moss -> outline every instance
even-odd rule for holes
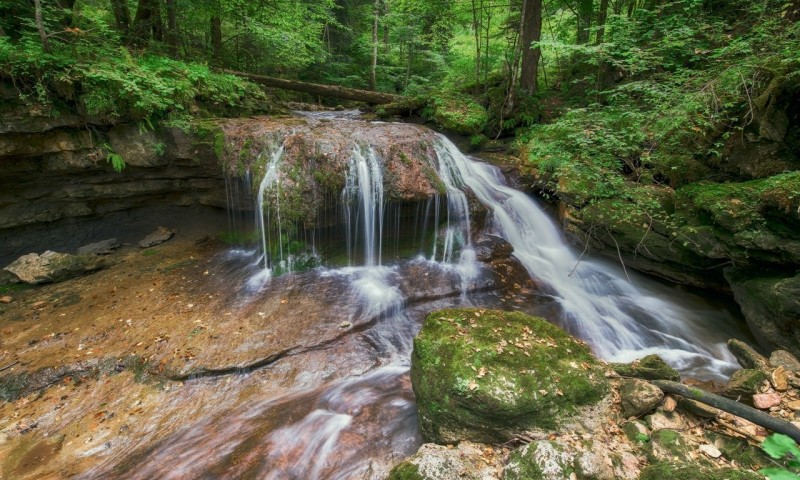
[[[586,346],[570,337],[566,332],[542,319],[518,313],[467,309],[454,309],[430,313],[414,343],[411,377],[417,399],[423,436],[428,439],[442,444],[464,439],[482,442],[507,440],[508,432],[536,428],[555,428],[561,420],[575,412],[578,406],[592,404],[604,397],[608,390],[603,367],[591,354]]]
[[[759,391],[759,387],[765,382],[769,380],[767,373],[757,369],[744,369],[734,372],[724,390],[723,395],[730,398],[735,398],[742,397],[743,402],[751,399],[751,396]]]
[[[513,451],[510,455],[504,473],[503,480],[536,480],[543,479],[544,475],[533,454],[535,450],[535,445],[527,445]]]
[[[417,465],[407,461],[396,465],[390,472],[386,480],[426,480],[426,478],[420,474]]]
[[[663,480],[667,479],[672,480],[763,480],[763,477],[751,471],[730,468],[714,469],[705,468],[699,465],[666,463],[660,463],[643,468],[638,480]]]
[[[631,442],[647,443],[650,439],[646,425],[640,420],[634,420],[624,423],[622,426],[622,431]]]
[[[648,459],[652,462],[666,461],[674,459],[688,459],[691,449],[686,443],[682,435],[676,431],[668,429],[655,430],[651,433],[650,440],[646,445],[645,452]]]
[[[462,134],[473,135],[480,134],[487,126],[489,115],[485,108],[477,103],[470,96],[457,94],[452,92],[445,95],[437,95],[433,98],[429,108],[425,109],[424,116],[438,124],[442,128]]]
[[[610,364],[611,368],[621,376],[639,378],[647,380],[662,380],[680,381],[680,374],[657,355],[649,355],[628,364],[616,363]]]
[[[707,432],[706,435],[710,442],[715,443],[726,459],[733,461],[746,468],[756,470],[773,464],[771,460],[761,449],[749,444],[746,440],[739,438],[735,438],[716,434],[712,432]]]

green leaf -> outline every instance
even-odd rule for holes
[[[780,459],[788,454],[792,455],[795,459],[800,459],[800,449],[793,439],[786,435],[777,433],[767,437],[762,444],[762,449],[774,459]]]
[[[766,468],[759,471],[762,475],[764,475],[770,480],[800,480],[800,476],[786,470],[778,468]]]

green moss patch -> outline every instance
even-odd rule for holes
[[[605,396],[608,390],[603,365],[593,357],[588,348],[557,327],[542,319],[518,313],[469,309],[454,309],[435,312],[428,316],[420,333],[414,342],[411,377],[417,400],[423,437],[438,443],[452,443],[462,440],[497,442],[507,440],[513,433],[534,428],[553,429],[566,417],[576,412],[578,406],[594,404]]]

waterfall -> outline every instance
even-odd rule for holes
[[[345,186],[341,194],[345,220],[348,258],[351,266],[360,240],[363,253],[364,265],[369,266],[381,265],[382,261],[382,244],[384,212],[384,192],[382,166],[379,158],[373,147],[355,145],[350,158],[349,166],[345,181]]]
[[[436,148],[443,179],[455,174],[491,213],[489,227],[493,233],[505,239],[514,246],[514,255],[525,267],[530,275],[549,284],[556,292],[556,299],[565,313],[558,323],[573,334],[589,343],[599,356],[608,361],[631,361],[649,353],[657,353],[680,371],[702,377],[724,378],[736,368],[735,359],[726,348],[724,335],[709,335],[714,329],[730,323],[729,314],[702,307],[695,309],[691,307],[702,304],[695,299],[642,276],[632,275],[630,283],[621,268],[613,264],[595,260],[582,260],[564,243],[554,223],[528,196],[505,185],[498,168],[468,159],[455,145],[443,136],[439,136]],[[708,345],[696,340],[715,337],[716,343]]]
[[[283,242],[281,230],[280,205],[279,201],[280,185],[278,174],[278,168],[285,152],[283,144],[269,152],[269,159],[265,167],[265,173],[260,183],[256,199],[256,214],[255,222],[259,235],[261,256],[258,261],[264,268],[249,282],[254,286],[261,284],[271,276],[272,272],[274,259],[271,258],[272,253],[272,235],[270,229],[270,213],[265,207],[265,197],[268,190],[275,186],[276,207],[275,207],[278,242],[279,263],[284,264],[283,247]]]

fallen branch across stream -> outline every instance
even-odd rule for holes
[[[664,392],[680,395],[686,398],[700,402],[740,417],[771,431],[787,435],[796,441],[800,443],[800,429],[791,423],[772,416],[766,413],[733,400],[692,387],[675,382],[663,380],[651,380],[650,383],[654,384]]]

